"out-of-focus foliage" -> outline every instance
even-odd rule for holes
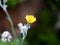
[[[59,43],[59,42],[54,31],[53,26],[56,21],[57,17],[56,19],[56,15],[51,16],[52,14],[47,8],[43,8],[45,9],[40,10],[37,17],[37,24],[38,22],[37,26],[34,27],[36,28],[34,28],[30,30],[29,29],[28,38],[26,38],[30,41],[30,45],[52,45],[50,44],[54,45],[57,44],[58,45]]]
[[[26,2],[28,0],[8,0],[8,3],[7,3],[9,7],[14,7],[16,4]]]
[[[60,8],[60,0],[44,0],[45,2],[45,7],[41,9],[40,10],[37,15],[37,26],[36,26],[30,30],[29,30],[28,34],[27,39],[30,43],[30,45],[60,45],[60,41],[57,36],[56,30],[54,29],[55,23],[56,23],[58,18],[57,17],[58,13],[60,9],[59,6]]]
[[[60,0],[46,0],[46,5],[51,9],[55,11],[60,9]]]
[[[28,31],[28,34],[26,38],[28,41],[30,45],[60,45],[60,40],[58,39],[57,35],[54,29],[54,26],[57,21],[57,16],[59,11],[60,11],[60,0],[44,0],[45,1],[45,7],[39,10],[39,12],[37,13],[37,25],[34,28],[32,28]],[[16,5],[18,2],[21,2],[20,0],[9,0],[8,3],[7,3],[9,6],[13,6]],[[22,1],[22,2],[24,2]],[[2,44],[1,45],[2,45]]]
[[[0,45],[18,45],[18,43],[16,43],[16,41],[14,39],[10,42],[2,42],[0,39]]]

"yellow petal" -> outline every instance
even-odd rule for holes
[[[34,23],[36,21],[36,17],[35,17],[32,15],[26,15],[26,17],[25,18],[28,23]]]

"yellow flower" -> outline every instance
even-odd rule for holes
[[[25,19],[26,19],[28,23],[34,23],[36,21],[36,17],[35,17],[32,15],[26,15]]]

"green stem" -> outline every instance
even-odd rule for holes
[[[23,45],[24,39],[22,38],[20,45]]]
[[[22,38],[20,45],[23,45],[24,40],[27,34],[25,34]]]
[[[8,11],[3,9],[6,14],[8,21],[10,22],[10,26],[13,33],[14,38],[18,44],[20,42],[17,37],[14,26],[12,19],[9,14]]]
[[[12,20],[7,10],[4,10],[4,11],[6,14],[8,21],[10,22],[10,26],[12,31],[15,38],[17,37],[16,34],[14,27],[13,21]]]
[[[5,13],[10,24],[11,29],[13,33],[14,38],[17,40],[16,37],[17,39],[17,37],[14,26],[12,19],[9,14],[5,6],[4,8],[3,5],[0,5],[3,10]]]

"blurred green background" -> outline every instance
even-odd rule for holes
[[[24,45],[60,45],[60,40],[58,39],[60,39],[59,35],[60,37],[59,33],[60,33],[58,29],[55,30],[54,27],[56,26],[54,26],[56,23],[58,19],[58,15],[60,10],[60,0],[42,0],[44,1],[44,5],[45,5],[41,10],[40,8],[38,12],[37,13],[38,17],[37,15],[37,25],[29,30],[28,33],[28,34],[26,38],[27,41],[25,41]],[[21,1],[19,2],[23,2],[25,1],[15,0],[9,0],[9,2],[7,3],[9,6],[13,6],[14,5],[18,2]],[[57,30],[57,31],[56,32],[56,30]]]
[[[57,29],[54,28],[56,23],[57,23],[58,19],[58,17],[60,9],[60,0],[44,0],[45,8],[44,6],[41,10],[40,8],[37,14],[38,15],[37,18],[37,26],[35,26],[35,27],[30,29],[29,31],[26,39],[27,39],[30,45],[60,45],[60,36],[59,38],[60,34],[59,29],[60,31],[60,29],[57,28]]]
[[[41,10],[40,8],[38,12],[37,13],[37,25],[30,29],[29,28],[28,34],[24,43],[24,45],[60,45],[60,36],[59,38],[60,34],[59,35],[60,32],[59,31],[60,29],[56,29],[54,28],[56,23],[58,20],[58,15],[60,11],[60,0],[43,0],[45,5]],[[8,6],[12,6],[16,4],[16,3],[20,1],[20,2],[24,2],[23,1],[17,0],[9,0],[8,4],[7,2]]]

